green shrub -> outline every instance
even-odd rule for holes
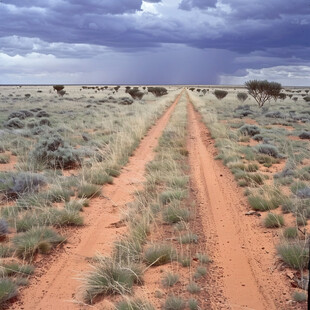
[[[197,258],[199,262],[203,264],[207,264],[211,262],[212,260],[205,254],[201,253],[197,253],[195,257]]]
[[[10,156],[6,154],[1,154],[0,157],[0,164],[6,164],[10,162]]]
[[[0,258],[4,258],[9,257],[13,254],[13,249],[10,247],[9,246],[0,244]]]
[[[66,239],[61,236],[56,232],[46,227],[39,227],[37,228],[33,228],[28,231],[24,233],[18,234],[12,239],[13,245],[17,255],[25,259],[31,259],[37,252],[45,254],[51,250],[52,246],[62,242]]]
[[[185,309],[185,302],[180,297],[174,296],[169,296],[166,300],[164,306],[164,310],[181,310]]]
[[[186,193],[185,191],[177,190],[170,190],[162,192],[159,196],[160,202],[165,205],[173,201],[174,200],[181,200],[185,198],[186,197]]]
[[[144,301],[140,299],[135,299],[133,300],[127,300],[119,302],[116,306],[116,310],[155,310],[155,308],[150,304],[146,301]]]
[[[216,97],[216,98],[220,100],[226,97],[228,93],[227,91],[221,90],[216,90],[215,89],[214,94]]]
[[[248,97],[248,94],[243,92],[238,92],[237,95],[237,97],[240,102],[244,102]]]
[[[163,277],[162,281],[162,285],[165,287],[170,287],[176,284],[179,280],[179,275],[177,274],[172,273],[168,273]]]
[[[279,151],[276,146],[271,145],[267,144],[259,144],[255,146],[255,148],[259,153],[264,154],[271,156],[275,158],[280,158],[282,157],[279,152]]]
[[[192,233],[193,232],[188,232],[183,235],[181,237],[180,235],[179,242],[182,244],[199,243],[198,242],[199,237],[197,235]]]
[[[77,196],[80,198],[92,198],[97,197],[101,195],[101,187],[95,184],[83,183],[78,187],[78,191]]]
[[[268,228],[277,228],[279,227],[284,226],[284,220],[283,216],[276,214],[272,213],[268,213],[264,220],[264,226]]]
[[[197,300],[193,299],[189,299],[188,302],[188,306],[190,310],[197,310],[199,309],[198,302]]]
[[[292,296],[293,300],[300,303],[307,301],[307,296],[304,292],[296,291],[295,291]]]
[[[248,195],[248,200],[253,210],[260,211],[266,211],[274,209],[278,207],[278,206],[274,201],[270,200],[268,200],[259,195],[250,195],[249,197]]]
[[[205,276],[207,273],[207,269],[203,266],[198,266],[195,272],[194,277],[196,279],[198,279]]]
[[[68,202],[72,193],[70,190],[64,188],[58,187],[51,188],[51,189],[45,193],[46,197],[46,199],[53,203],[56,202]]]
[[[133,264],[126,264],[114,261],[110,259],[102,257],[99,257],[97,263],[92,271],[87,274],[84,280],[84,300],[88,303],[93,303],[95,298],[98,296],[104,296],[118,294],[122,294],[120,295],[131,293],[133,285],[136,283],[141,283],[142,279],[141,280],[142,271],[139,265]]]
[[[187,291],[192,294],[196,294],[200,292],[201,289],[200,289],[199,285],[194,282],[190,282],[187,287]]]
[[[163,220],[167,223],[172,224],[177,223],[181,221],[189,221],[190,217],[190,212],[189,210],[176,205],[172,205],[166,207],[163,212]]]
[[[32,265],[21,265],[17,263],[6,263],[8,264],[4,264],[0,265],[0,274],[2,274],[2,276],[14,276],[12,275],[27,276],[33,274],[35,267]]]
[[[258,126],[254,125],[245,124],[244,126],[243,124],[243,126],[239,128],[239,132],[244,135],[253,136],[258,135],[256,134],[260,134],[260,130]]]
[[[154,244],[146,249],[144,254],[144,258],[147,264],[154,266],[157,266],[165,264],[172,261],[172,260],[176,259],[176,251],[171,245],[167,244]]]
[[[18,295],[18,292],[16,284],[10,279],[6,278],[0,278],[0,306],[3,306],[6,302],[15,297]]]
[[[159,97],[167,94],[168,92],[166,88],[162,87],[147,87],[148,92],[150,92],[157,97]]]
[[[288,227],[284,230],[283,235],[286,239],[294,239],[298,237],[298,231],[297,227]]]
[[[300,270],[306,268],[307,265],[309,260],[309,250],[307,245],[300,242],[296,242],[294,243],[286,243],[282,244],[277,247],[277,251],[282,261],[286,263],[289,267]]]

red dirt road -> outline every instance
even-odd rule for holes
[[[37,276],[32,279],[29,287],[24,289],[21,294],[18,301],[11,305],[11,309],[48,310],[83,309],[83,305],[78,303],[81,297],[79,291],[80,281],[76,280],[78,276],[89,269],[89,258],[93,257],[97,252],[108,256],[111,253],[113,242],[117,239],[118,235],[125,231],[125,227],[117,227],[116,223],[120,221],[121,217],[121,209],[129,202],[133,201],[133,192],[141,187],[144,180],[144,174],[145,166],[154,156],[154,150],[163,131],[181,95],[179,95],[175,101],[151,129],[142,141],[127,165],[123,169],[121,174],[118,178],[114,179],[114,184],[103,187],[103,194],[105,198],[101,198],[93,199],[89,208],[84,213],[85,225],[83,228],[77,229],[75,233],[71,233],[65,246],[65,250],[51,257],[51,261],[38,271]],[[38,275],[39,271],[42,275]]]
[[[272,232],[266,231],[261,224],[261,218],[249,217],[244,214],[248,211],[246,201],[236,184],[230,171],[219,161],[214,159],[216,149],[208,131],[200,119],[200,115],[194,109],[189,100],[188,105],[189,134],[188,139],[189,159],[191,170],[191,182],[197,199],[208,250],[213,260],[210,272],[211,281],[209,285],[212,309],[253,309],[257,310],[290,309],[286,302],[289,297],[288,287],[285,283],[284,276],[275,267],[275,247]]]

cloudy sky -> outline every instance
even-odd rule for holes
[[[97,83],[134,84],[138,83],[161,84],[242,84],[249,79],[267,79],[280,82],[285,85],[310,85],[310,0],[106,0],[0,0],[0,84],[35,83]]]

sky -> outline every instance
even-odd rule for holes
[[[250,79],[266,79],[279,82],[288,86],[310,86],[310,0],[104,0],[0,0],[0,84],[138,84],[241,84]]]

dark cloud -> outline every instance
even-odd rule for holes
[[[217,2],[217,0],[182,0],[180,4],[179,3],[179,8],[183,10],[191,10],[194,8],[202,9],[206,9],[210,7],[215,7]]]

